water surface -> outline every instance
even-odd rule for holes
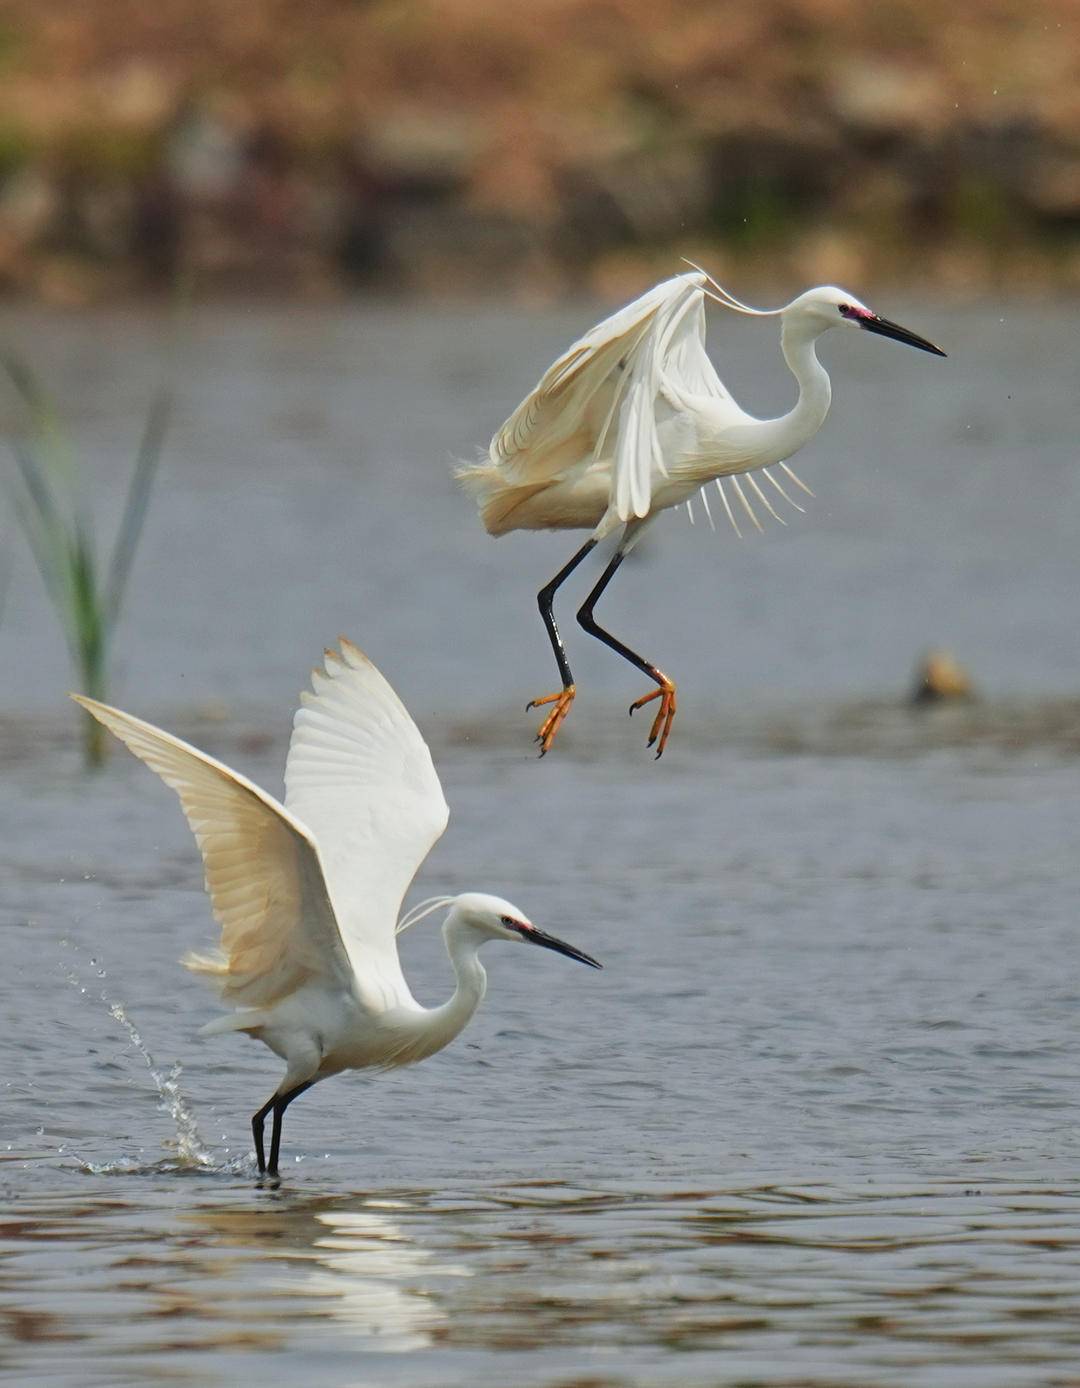
[[[243,1038],[195,1039],[216,1005],[175,960],[212,936],[194,847],[171,794],[129,756],[85,779],[62,695],[69,679],[57,635],[18,544],[0,634],[4,1134],[0,1149],[0,1373],[14,1384],[590,1385],[968,1386],[1075,1385],[1080,1357],[1076,929],[1080,654],[1075,639],[1077,495],[1064,316],[882,306],[956,353],[944,364],[880,343],[828,343],[837,410],[799,469],[820,495],[806,516],[742,543],[670,516],[605,601],[607,618],[681,678],[681,709],[668,754],[654,765],[624,708],[641,687],[617,661],[568,630],[583,692],[560,746],[537,765],[523,703],[553,676],[532,594],[568,550],[567,536],[488,541],[449,482],[447,460],[472,450],[578,324],[574,313],[223,310],[196,316],[176,366],[180,407],[119,645],[115,696],[277,790],[294,694],[322,644],[344,629],[372,653],[406,698],[432,744],[453,816],[414,893],[480,888],[505,893],[540,923],[604,960],[600,975],[550,954],[489,947],[490,995],[458,1043],[409,1073],[338,1077],[299,1099],[286,1118],[282,1188],[255,1187],[248,1120],[278,1079],[277,1060]],[[136,313],[76,321],[26,313],[8,322],[62,392],[86,445],[96,501],[106,510],[157,366],[162,324]],[[948,641],[973,668],[983,703],[917,715],[902,706],[914,656],[929,641]],[[406,971],[424,1002],[442,1000],[451,978],[433,922],[403,937]],[[761,411],[787,399],[770,337],[754,335],[731,375]]]

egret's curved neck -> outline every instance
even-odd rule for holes
[[[815,434],[824,421],[831,403],[831,387],[830,378],[816,355],[815,344],[822,329],[804,322],[784,320],[781,333],[781,348],[786,362],[799,385],[799,396],[794,408],[774,423],[782,429],[788,450],[793,452]]]
[[[784,415],[769,419],[745,418],[745,423],[731,426],[728,410],[718,414],[718,430],[715,442],[706,434],[700,456],[706,461],[706,467],[697,469],[692,475],[710,476],[748,471],[788,459],[817,433],[825,419],[831,403],[831,386],[829,376],[816,356],[815,343],[823,328],[799,318],[784,318],[781,331],[781,347],[785,360],[799,387],[799,395],[794,407]],[[719,466],[710,466],[714,458]]]
[[[483,998],[486,990],[486,973],[478,957],[478,950],[483,939],[452,910],[443,927],[443,938],[456,976],[457,986],[448,1002],[430,1013],[431,1027],[439,1033],[443,1045],[452,1039],[467,1025]]]

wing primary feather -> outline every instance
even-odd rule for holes
[[[746,481],[752,488],[768,512],[777,522],[786,527],[787,523],[775,510],[752,474],[746,474]]]
[[[225,1001],[240,1006],[268,1006],[315,976],[332,979],[339,986],[352,987],[353,973],[334,908],[317,843],[309,827],[291,811],[231,768],[150,723],[83,696],[71,697],[113,732],[175,792],[201,851],[207,892],[221,929],[221,956],[191,956],[196,971],[216,976]]]
[[[806,514],[806,509],[794,500],[772,474],[767,467],[762,467],[760,471],[785,500],[795,509],[802,514]]]
[[[361,649],[342,639],[339,652],[327,651],[324,668],[312,673],[312,691],[301,695],[285,769],[285,805],[315,836],[345,948],[352,960],[359,996],[379,1009],[410,997],[396,951],[395,934],[402,900],[414,875],[447,824],[448,810],[426,743],[395,691]]]
[[[743,508],[759,533],[763,533],[763,527],[753,511],[742,489],[738,480],[735,476],[730,476],[729,480]]]
[[[593,453],[594,458],[599,457],[616,413],[625,396],[629,377],[629,370],[624,365],[620,381],[613,392],[613,397],[602,426],[598,434]],[[640,346],[652,327],[652,323],[649,319],[631,345],[624,354],[624,361],[628,361]]]
[[[736,521],[725,491],[720,478],[715,478],[715,484],[721,497],[727,518],[738,538],[742,539],[742,533]]]
[[[815,497],[815,493],[797,476],[787,462],[782,461],[778,464],[784,471],[793,483],[811,497]]]

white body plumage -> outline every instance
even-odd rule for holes
[[[776,492],[790,501],[783,485],[766,469],[785,462],[819,431],[831,403],[830,378],[818,359],[814,344],[825,330],[846,325],[867,328],[940,354],[925,340],[878,317],[846,291],[829,285],[809,290],[781,310],[750,310],[715,285],[704,272],[696,270],[664,281],[589,331],[561,356],[493,437],[485,461],[459,469],[459,477],[476,496],[486,529],[497,536],[518,529],[590,528],[598,541],[622,524],[638,530],[643,519],[687,500],[706,483],[730,477],[737,504],[756,525],[753,498],[777,515],[755,479],[748,476],[749,499],[737,477],[762,470]],[[717,374],[705,348],[705,298],[742,313],[781,318],[781,350],[800,390],[794,408],[778,418],[758,419],[741,408]],[[719,486],[725,509],[736,524],[723,486]]]
[[[327,650],[324,669],[313,671],[313,692],[302,694],[286,763],[284,804],[230,768],[149,723],[88,698],[73,696],[177,792],[204,859],[206,887],[221,930],[221,949],[209,955],[189,955],[184,961],[191,970],[209,977],[233,1012],[202,1028],[207,1035],[239,1030],[261,1040],[285,1061],[285,1074],[274,1096],[252,1119],[259,1165],[263,1170],[262,1123],[272,1108],[275,1122],[268,1170],[276,1172],[282,1113],[290,1100],[309,1085],[348,1068],[395,1068],[425,1059],[448,1044],[465,1027],[484,995],[486,978],[477,951],[491,938],[538,944],[599,968],[590,957],[536,928],[510,902],[480,892],[436,899],[398,925],[399,907],[414,874],[446,826],[449,812],[427,747],[408,712],[384,678],[359,649],[342,639],[340,652]],[[395,934],[438,906],[450,907],[442,930],[457,982],[454,994],[442,1007],[427,1010],[414,999],[401,970]]]
[[[786,462],[819,431],[831,403],[830,379],[816,356],[815,341],[829,328],[852,325],[943,356],[931,343],[877,315],[845,291],[829,286],[809,290],[782,309],[767,311],[744,306],[697,268],[658,285],[586,333],[557,360],[492,438],[486,460],[458,469],[458,477],[475,496],[485,528],[495,536],[521,529],[591,529],[591,537],[536,596],[562,681],[562,689],[531,701],[528,707],[550,707],[537,732],[541,757],[549,750],[571,707],[577,689],[553,611],[554,594],[595,545],[622,526],[616,551],[577,615],[582,627],[648,676],[656,688],[631,705],[630,712],[659,699],[647,744],[663,754],[676,710],[676,686],[663,671],[598,624],[593,610],[621,562],[658,512],[685,502],[693,519],[692,498],[698,490],[710,525],[713,521],[705,484],[714,481],[729,522],[741,534],[724,482],[728,484],[741,514],[760,530],[755,501],[779,522],[780,517],[755,474],[797,510],[802,510],[770,469],[777,464],[791,482],[812,495]],[[781,349],[799,388],[795,406],[779,418],[759,420],[740,408],[720,379],[705,350],[705,298],[741,313],[781,318]]]

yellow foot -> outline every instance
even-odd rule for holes
[[[659,740],[656,753],[656,758],[660,757],[664,752],[677,708],[676,687],[674,683],[666,679],[659,687],[636,701],[630,707],[629,712],[631,716],[638,709],[655,699],[660,699],[660,707],[653,722],[647,742],[647,747],[652,747]]]
[[[553,708],[541,724],[535,739],[541,745],[539,756],[543,757],[549,750],[573,702],[576,692],[575,685],[568,685],[558,692],[529,702],[526,706],[526,711],[553,703]]]

